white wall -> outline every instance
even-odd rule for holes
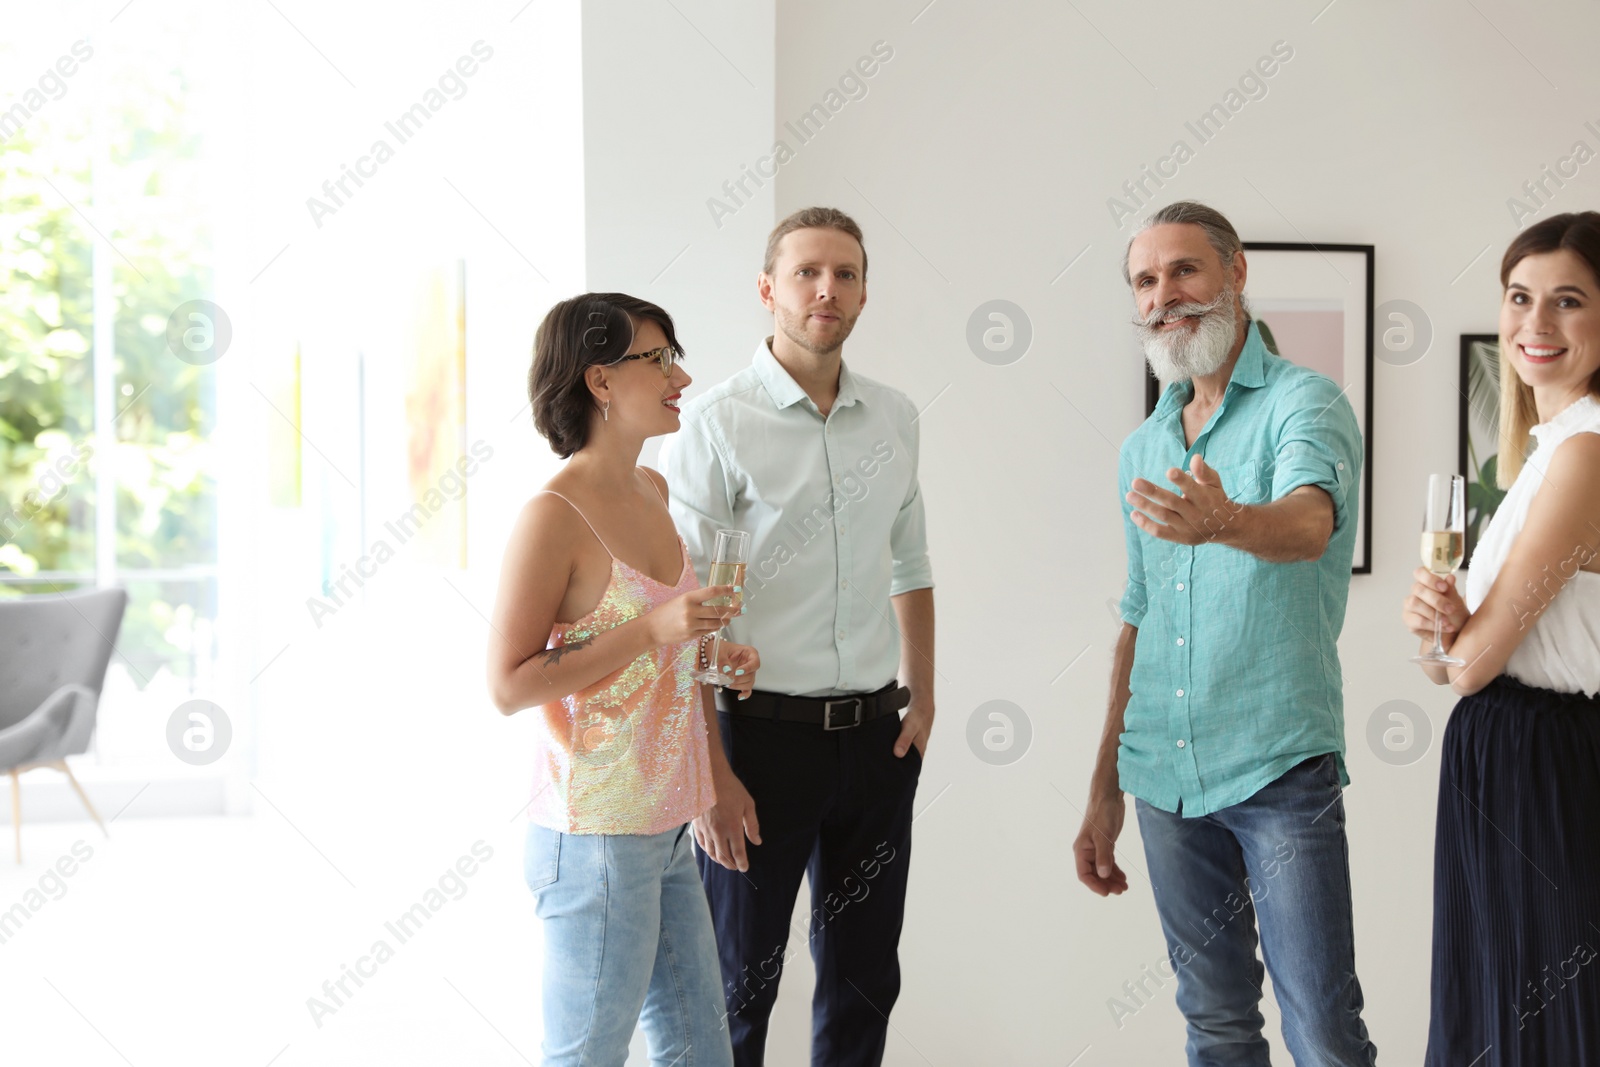
[[[1156,194],[1157,202],[1198,197],[1227,212],[1246,239],[1376,244],[1376,303],[1406,299],[1424,308],[1433,336],[1426,356],[1380,358],[1375,369],[1373,574],[1354,578],[1343,640],[1351,792],[1347,795],[1358,953],[1369,1027],[1386,1063],[1419,1062],[1426,1037],[1433,820],[1438,744],[1452,702],[1405,662],[1414,646],[1396,617],[1413,562],[1417,501],[1426,473],[1456,468],[1457,335],[1495,327],[1498,257],[1516,228],[1505,200],[1584,138],[1596,76],[1583,48],[1598,20],[1585,4],[1548,5],[1537,23],[1506,3],[1369,8],[1349,3],[1146,5],[823,0],[801,4],[584,5],[589,284],[640,291],[681,317],[700,389],[742,365],[771,322],[757,314],[750,282],[770,222],[807,203],[834,203],[862,222],[872,260],[869,306],[846,350],[853,365],[933,405],[923,418],[923,470],[939,601],[940,718],[927,763],[903,961],[907,980],[890,1041],[889,1063],[1176,1063],[1184,1040],[1170,985],[1119,1029],[1106,1002],[1164,954],[1135,828],[1123,838],[1133,889],[1120,900],[1099,900],[1076,883],[1069,853],[1102,719],[1124,562],[1114,485],[1116,447],[1143,415],[1142,381],[1119,264],[1130,227],[1114,223],[1106,201],[1189,132],[1184,129],[1281,40],[1294,50],[1265,87]],[[995,297],[1019,303],[1035,329],[1027,357],[1004,368],[979,362],[964,340],[968,315]],[[969,751],[964,732],[974,708],[995,698],[1021,705],[1034,731],[1024,760],[989,767]],[[1415,701],[1432,725],[1428,753],[1406,767],[1379,761],[1365,739],[1374,710],[1393,699]],[[783,131],[881,39],[894,55],[808,144]],[[761,196],[715,230],[704,200],[770,150],[777,136],[795,152]],[[803,1064],[810,973],[803,956],[790,963],[769,1063]],[[1593,206],[1597,185],[1589,167],[1557,193],[1551,211]],[[1269,1027],[1279,1061],[1287,1062],[1270,1003]],[[689,251],[658,280],[653,274],[687,243]]]
[[[753,293],[762,249],[772,221],[774,183],[747,184],[750,195],[735,213],[715,219],[704,203],[769,148],[774,81],[772,4],[725,0],[641,4],[619,0],[589,0],[583,5],[585,190],[587,288],[593,291],[622,291],[657,303],[673,316],[695,392],[728,376],[747,361],[763,331],[763,312]],[[650,441],[640,462],[655,465],[661,441]]]

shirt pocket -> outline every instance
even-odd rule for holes
[[[1266,459],[1252,460],[1228,464],[1212,464],[1208,456],[1207,463],[1220,477],[1223,489],[1230,500],[1243,505],[1253,505],[1270,502],[1272,487],[1272,462]]]

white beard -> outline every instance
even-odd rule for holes
[[[1134,325],[1152,373],[1165,385],[1173,381],[1190,380],[1214,373],[1225,363],[1238,337],[1237,302],[1233,289],[1229,286],[1210,304],[1191,303],[1154,311],[1146,318],[1134,317]],[[1196,316],[1198,321],[1192,330],[1166,331],[1160,328],[1160,323],[1187,316]]]

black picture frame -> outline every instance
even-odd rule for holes
[[[1359,519],[1360,527],[1351,574],[1371,574],[1371,560],[1374,438],[1373,424],[1375,245],[1353,244],[1245,241],[1242,246],[1245,252],[1294,252],[1327,259],[1329,254],[1353,254],[1363,260],[1362,278],[1358,281],[1360,307],[1355,310],[1364,317],[1363,351],[1355,355],[1364,387],[1362,396],[1352,399],[1363,435],[1364,453]],[[1161,395],[1161,385],[1145,364],[1146,417],[1153,413]],[[1352,355],[1347,349],[1346,366],[1348,371]]]

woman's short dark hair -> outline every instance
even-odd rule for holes
[[[633,342],[639,320],[653,321],[664,331],[668,345],[681,354],[670,315],[653,303],[621,293],[587,293],[562,301],[551,308],[537,329],[527,385],[536,428],[561,458],[567,458],[587,444],[591,412],[597,408],[584,376],[588,367],[613,363],[626,355]]]

